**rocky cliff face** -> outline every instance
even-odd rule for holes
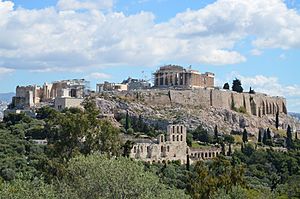
[[[154,104],[154,99],[152,102],[136,93],[136,95],[116,94],[106,94],[97,98],[97,103],[100,109],[103,114],[112,114],[117,115],[122,113],[125,114],[127,109],[132,117],[142,115],[146,123],[159,126],[164,130],[169,123],[183,123],[190,129],[194,129],[201,125],[213,132],[214,127],[217,125],[220,132],[228,134],[232,131],[242,131],[245,127],[249,133],[257,134],[260,128],[275,128],[275,114],[262,115],[260,117],[247,113],[241,113],[225,108],[208,106],[206,107],[199,106],[198,103],[181,104],[177,103],[165,103],[163,102],[169,98],[168,94],[157,99],[163,99],[161,102],[157,101]],[[281,113],[280,116],[280,126],[282,129],[286,129],[287,125],[291,125],[294,129],[300,129],[300,125],[297,120],[287,114]],[[156,97],[160,93],[155,93]]]

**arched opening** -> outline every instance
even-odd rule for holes
[[[183,126],[181,126],[181,133],[183,133]]]
[[[164,138],[165,137],[161,136],[161,142],[164,142]]]
[[[183,136],[181,135],[180,137],[180,141],[183,141]]]
[[[175,135],[173,135],[172,138],[173,141],[175,141]]]
[[[164,150],[164,147],[162,145],[161,147],[161,151],[163,154]]]
[[[167,147],[167,152],[169,152],[170,151],[170,147],[168,145]]]
[[[134,147],[134,153],[136,153],[136,147]]]
[[[177,141],[179,141],[179,135],[177,135]]]

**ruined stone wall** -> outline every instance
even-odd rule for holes
[[[186,132],[187,130],[185,126],[181,125],[169,125],[167,128],[167,133],[166,137],[164,134],[159,135],[156,142],[144,142],[142,141],[134,144],[133,148],[131,150],[130,157],[136,159],[144,161],[151,163],[157,162],[159,163],[173,161],[179,161],[183,164],[187,164],[187,157],[188,147],[186,141]]]
[[[126,93],[124,97],[129,97],[143,102],[150,105],[154,105],[169,106],[177,104],[179,105],[192,107],[205,108],[211,107],[220,108],[230,109],[238,111],[246,111],[246,113],[260,117],[264,115],[275,115],[277,112],[287,114],[287,106],[285,98],[279,97],[273,97],[258,93],[257,94],[241,93],[234,92],[227,90],[207,89],[199,88],[192,90],[149,90],[131,91]]]

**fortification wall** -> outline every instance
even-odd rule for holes
[[[125,97],[129,97],[139,101],[141,101],[150,105],[171,106],[176,104],[184,106],[206,108],[210,107],[230,109],[240,110],[245,111],[249,114],[257,116],[270,115],[270,114],[275,115],[277,112],[287,114],[287,107],[285,98],[268,96],[264,94],[256,93],[258,94],[240,93],[234,92],[226,90],[208,89],[200,89],[188,90],[148,90],[130,91],[126,92]]]

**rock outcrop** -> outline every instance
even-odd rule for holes
[[[124,113],[128,110],[130,115],[137,117],[141,115],[146,123],[158,126],[164,130],[169,123],[183,123],[190,129],[196,129],[200,124],[213,133],[214,126],[218,126],[219,131],[227,134],[233,131],[240,132],[245,128],[252,134],[257,134],[260,128],[275,128],[275,114],[279,109],[280,123],[280,127],[285,130],[289,124],[295,129],[300,129],[300,124],[296,119],[286,114],[286,101],[282,98],[272,98],[261,94],[255,95],[234,93],[233,95],[237,95],[242,100],[237,100],[238,97],[234,97],[236,104],[244,106],[243,101],[247,101],[251,102],[250,98],[263,104],[263,107],[259,106],[255,110],[261,110],[262,114],[258,115],[252,114],[251,108],[246,108],[246,113],[240,113],[231,109],[230,105],[230,99],[223,97],[224,101],[229,100],[226,105],[214,106],[209,106],[202,102],[209,99],[198,98],[197,101],[195,97],[196,94],[192,92],[182,91],[175,92],[167,90],[161,90],[157,91],[130,92],[120,93],[108,93],[98,96],[97,102],[102,114],[111,114],[116,115]],[[231,92],[226,93],[231,97]]]

